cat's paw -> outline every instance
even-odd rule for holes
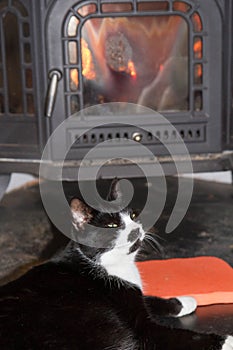
[[[192,297],[184,296],[180,296],[182,297],[177,297],[177,298],[182,305],[182,309],[176,317],[180,317],[191,314],[191,313],[195,311],[197,307],[197,300]]]
[[[223,348],[222,346],[221,350],[233,350],[233,336],[227,336],[224,345],[223,343]]]

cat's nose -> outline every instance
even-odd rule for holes
[[[141,237],[141,233],[139,228],[133,230],[129,233],[128,238],[128,242],[133,242],[139,238]]]

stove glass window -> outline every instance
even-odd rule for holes
[[[0,42],[0,114],[15,116],[31,117],[35,115],[33,77],[31,44],[29,20],[29,15],[27,10],[20,1],[12,0],[14,1],[6,0],[0,2],[0,32],[2,40]]]
[[[159,16],[116,17],[94,18],[87,20],[82,27],[81,34],[81,53],[84,102],[84,107],[105,102],[125,102],[137,103],[161,111],[185,111],[189,109],[189,90],[188,86],[189,76],[188,37],[188,24],[180,15],[169,15]],[[70,86],[76,85],[78,80],[74,79]],[[70,57],[76,56],[74,52],[69,52]]]
[[[65,92],[67,115],[74,113],[77,106],[81,109],[95,104],[111,102],[126,102],[140,104],[158,111],[186,115],[191,111],[193,115],[200,115],[204,107],[204,94],[206,65],[205,24],[199,12],[192,5],[180,0],[171,2],[165,1],[136,1],[109,2],[100,0],[100,6],[88,1],[74,5],[64,21],[64,35],[63,39],[64,51],[64,73],[66,77]]]

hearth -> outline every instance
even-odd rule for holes
[[[86,107],[109,102],[128,102],[145,106],[161,113],[176,127],[176,133],[172,132],[163,125],[156,126],[156,136],[143,129],[143,119],[138,127],[131,125],[104,125],[82,135],[76,127],[72,130],[68,129],[59,147],[64,146],[69,138],[73,144],[72,151],[65,165],[64,178],[73,179],[71,169],[76,166],[86,152],[98,143],[112,138],[136,140],[149,148],[154,155],[158,156],[167,173],[171,172],[169,154],[160,144],[162,139],[171,144],[179,133],[192,156],[195,171],[233,169],[233,122],[232,25],[233,7],[230,1],[218,0],[153,1],[131,0],[116,1],[98,0],[79,1],[71,0],[0,0],[0,150],[1,172],[8,173],[15,171],[31,172],[37,174],[44,145],[57,126],[72,114]],[[130,172],[130,166],[124,167],[121,162],[112,160],[107,170],[102,172],[102,176],[136,176],[135,168]],[[53,147],[52,161],[47,167],[54,168],[59,160]]]

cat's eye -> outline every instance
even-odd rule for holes
[[[109,228],[115,228],[119,226],[115,223],[111,223],[107,225]]]
[[[133,221],[137,216],[136,212],[132,212],[130,216]]]

